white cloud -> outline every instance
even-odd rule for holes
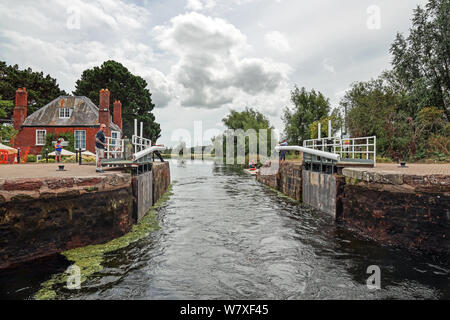
[[[272,48],[281,52],[286,52],[291,51],[291,47],[289,42],[285,35],[278,31],[274,31],[267,33],[265,36],[265,40],[268,46]]]
[[[218,108],[233,103],[239,103],[238,96],[243,95],[255,95],[268,92],[275,93],[280,85],[287,77],[289,67],[280,63],[276,63],[268,59],[248,58],[243,56],[250,49],[245,36],[234,26],[225,20],[218,18],[212,18],[198,13],[192,12],[173,18],[168,26],[160,26],[155,29],[161,48],[169,51],[178,57],[178,62],[172,67],[170,76],[180,85],[178,89],[181,94],[181,105],[186,107],[209,108]]]

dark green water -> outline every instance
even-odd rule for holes
[[[178,182],[174,184],[172,197],[159,212],[160,230],[126,248],[107,254],[103,263],[104,269],[90,277],[82,286],[81,290],[68,290],[63,287],[57,288],[57,298],[64,299],[450,299],[450,267],[436,257],[412,253],[406,250],[384,247],[361,238],[334,222],[332,217],[279,196],[237,168],[199,161],[187,161],[183,165],[174,161],[171,165],[172,179]],[[40,287],[40,283],[50,278],[52,274],[64,271],[68,264],[57,258],[26,266],[20,269],[0,273],[0,298],[26,299],[33,297]],[[381,290],[369,290],[366,285],[367,269],[371,265],[378,265],[381,270]]]

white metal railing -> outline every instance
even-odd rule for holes
[[[119,159],[123,158],[124,151],[125,145],[125,140],[123,139],[114,138],[110,137],[106,137],[106,141],[105,156],[106,159]]]
[[[276,146],[275,149],[276,152],[283,151],[291,151],[289,150],[297,151],[324,158],[335,161],[339,161],[341,157],[337,154],[306,147],[294,146]]]
[[[150,147],[151,147],[152,144],[150,139],[147,139],[137,135],[133,135],[132,138],[132,143],[134,148],[134,152],[135,154]]]
[[[166,147],[158,146],[152,146],[151,140],[143,137],[143,122],[140,123],[140,135],[138,132],[137,120],[135,118],[134,127],[134,134],[131,141],[134,151],[132,158],[134,162],[148,156],[153,152],[158,151],[162,151],[166,150]],[[106,159],[123,159],[125,154],[125,140],[117,138],[110,137],[106,137],[106,141],[105,156]]]
[[[325,151],[339,155],[341,159],[345,158],[350,159],[360,159],[373,160],[375,166],[376,164],[376,136],[370,136],[372,137],[342,138],[336,137],[315,139],[305,140],[302,145],[306,148]]]

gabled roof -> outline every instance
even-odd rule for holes
[[[22,125],[26,126],[92,126],[99,125],[98,118],[99,120],[99,108],[88,98],[84,96],[60,96],[27,117]],[[59,108],[68,108],[73,110],[70,118],[59,118]],[[112,122],[110,124],[110,129],[116,131],[122,131],[117,125]]]

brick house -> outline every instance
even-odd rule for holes
[[[56,134],[69,132],[74,134],[75,142],[75,148],[95,152],[95,136],[99,129],[100,123],[106,124],[107,129],[104,135],[120,139],[122,135],[122,107],[121,102],[116,100],[113,105],[113,118],[111,121],[110,108],[110,93],[108,89],[104,89],[100,90],[99,95],[100,106],[98,107],[88,98],[84,96],[60,96],[27,117],[27,93],[26,88],[19,88],[16,92],[16,96],[13,117],[13,125],[15,129],[19,131],[13,142],[14,147],[22,150],[30,154],[41,154],[42,149],[46,142],[46,135],[50,133]]]

